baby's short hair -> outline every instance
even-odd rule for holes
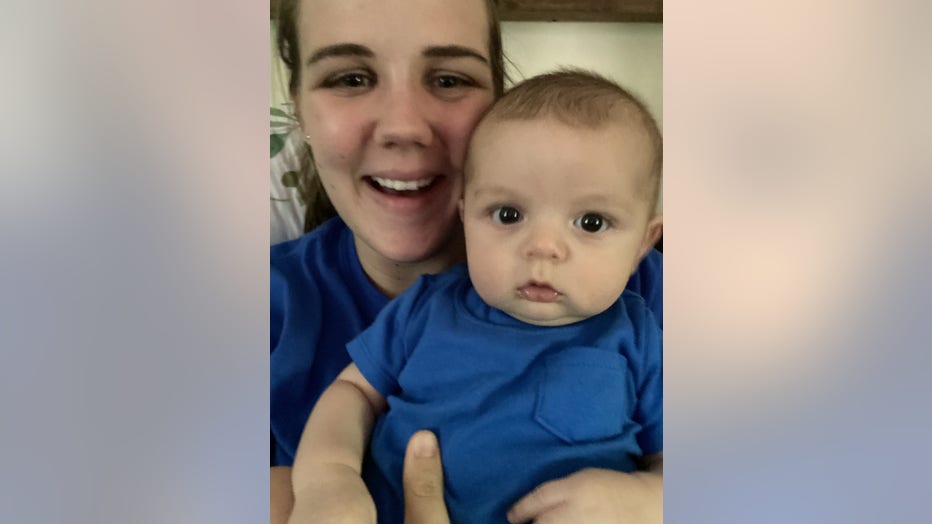
[[[532,77],[516,85],[505,93],[486,113],[480,125],[497,121],[522,120],[550,117],[570,126],[597,128],[613,123],[631,123],[640,126],[646,134],[653,149],[650,173],[645,173],[647,193],[652,202],[656,201],[662,169],[662,137],[656,122],[644,104],[634,95],[614,82],[594,72],[568,68]]]

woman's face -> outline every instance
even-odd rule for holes
[[[494,100],[488,46],[488,24],[485,3],[479,0],[302,0],[299,27],[302,75],[295,101],[322,182],[336,210],[354,232],[361,257],[374,256],[394,262],[417,262],[437,254],[458,231],[457,202],[461,192],[462,166],[468,139],[483,110]]]

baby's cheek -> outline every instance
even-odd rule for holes
[[[625,278],[614,271],[589,273],[580,279],[580,283],[585,286],[586,291],[583,295],[581,306],[583,316],[593,316],[609,308],[620,296],[627,282]]]
[[[484,257],[475,256],[467,258],[467,264],[471,281],[476,291],[482,300],[488,304],[495,306],[498,300],[494,292],[495,286],[494,276],[495,272],[486,262]]]

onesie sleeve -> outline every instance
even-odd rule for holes
[[[644,455],[656,454],[663,451],[663,360],[662,332],[651,312],[642,306],[638,314],[634,316],[636,338],[638,346],[641,350],[640,367],[637,374],[638,378],[637,405],[634,415],[635,421],[641,425],[641,430],[636,437]]]
[[[400,296],[392,300],[378,315],[372,325],[347,344],[347,351],[362,374],[379,393],[386,397],[398,391],[398,378],[405,365],[418,333],[410,328],[414,325],[424,325],[416,319],[425,314],[423,304],[431,293],[432,275],[424,275]]]

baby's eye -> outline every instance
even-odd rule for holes
[[[574,220],[574,226],[578,227],[589,233],[596,233],[604,231],[608,228],[609,224],[607,219],[598,213],[586,213]]]
[[[520,212],[516,208],[509,206],[502,206],[492,210],[492,218],[494,222],[504,225],[508,225],[516,223],[521,220],[522,216]]]

